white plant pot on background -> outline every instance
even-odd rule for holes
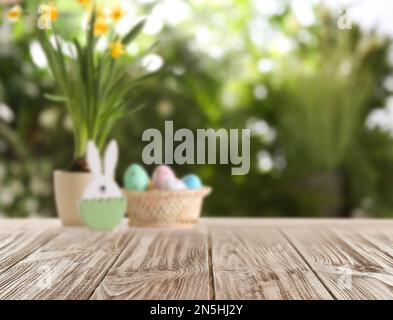
[[[55,201],[58,215],[61,221],[64,226],[82,226],[84,224],[79,212],[78,206],[86,187],[91,181],[93,177],[91,173],[81,172],[71,172],[56,170],[54,173],[54,187]]]

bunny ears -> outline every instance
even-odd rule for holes
[[[93,141],[89,140],[87,147],[87,161],[90,169],[94,176],[105,176],[111,179],[114,179],[115,169],[117,164],[118,158],[118,146],[116,140],[111,140],[109,144],[107,145],[104,156],[104,172],[102,172],[101,159],[98,149]]]

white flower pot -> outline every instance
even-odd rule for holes
[[[64,226],[79,226],[84,225],[83,221],[79,213],[79,203],[86,187],[92,179],[92,173],[73,172],[69,172],[58,170],[54,171],[54,189],[56,206],[58,215]]]

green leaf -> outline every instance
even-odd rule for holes
[[[69,102],[69,99],[63,96],[48,94],[44,94],[44,97],[48,99],[49,100],[56,102]]]
[[[144,108],[145,108],[147,104],[146,103],[142,103],[138,105],[137,106],[132,108],[132,109],[127,111],[127,113],[126,111],[127,115],[130,115],[138,112]]]
[[[122,40],[123,44],[127,45],[128,44],[134,40],[140,32],[144,26],[146,21],[145,18],[138,23],[124,36]]]

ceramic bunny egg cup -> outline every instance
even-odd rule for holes
[[[87,161],[93,176],[93,178],[86,188],[81,199],[79,206],[80,213],[83,220],[88,227],[94,230],[111,230],[117,227],[123,219],[127,204],[127,200],[123,195],[121,190],[114,179],[116,166],[118,159],[118,147],[116,141],[112,140],[107,146],[105,152],[103,166],[101,164],[101,159],[97,146],[91,141],[88,142],[87,153]]]

